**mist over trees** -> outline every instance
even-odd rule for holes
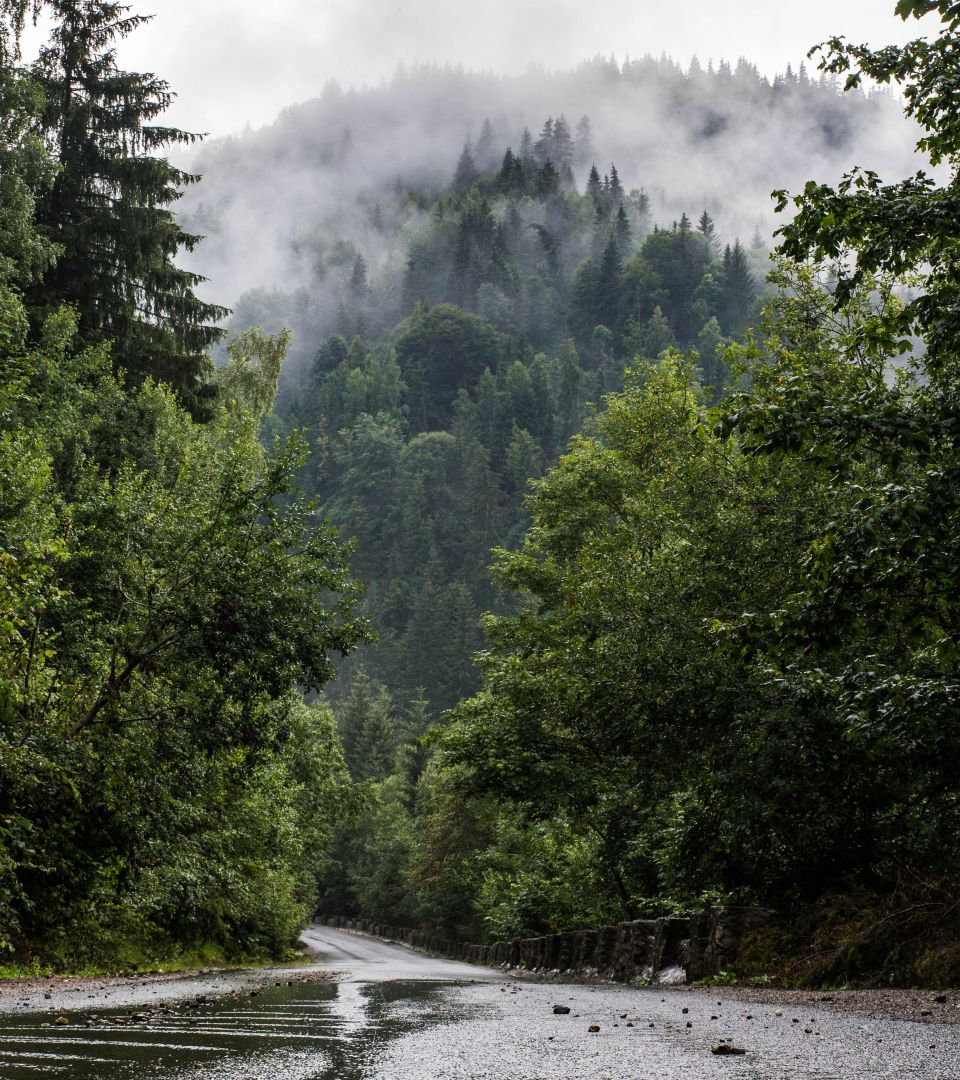
[[[747,60],[683,68],[668,58],[615,61],[597,57],[568,72],[535,71],[512,79],[435,66],[401,69],[381,87],[344,90],[330,83],[318,99],[288,108],[274,124],[232,138],[207,142],[192,162],[205,181],[186,193],[180,208],[187,227],[207,237],[188,264],[212,280],[203,295],[234,307],[237,328],[262,320],[266,328],[288,325],[295,331],[290,372],[310,364],[314,340],[335,330],[338,311],[351,305],[349,286],[358,256],[362,257],[371,301],[388,326],[405,314],[397,284],[407,260],[410,234],[420,229],[425,205],[450,184],[466,148],[473,168],[486,174],[500,166],[508,146],[518,158],[551,159],[563,188],[569,187],[568,168],[582,191],[594,163],[603,177],[614,162],[627,192],[644,190],[651,222],[668,229],[686,212],[695,223],[704,208],[723,226],[718,239],[725,245],[738,237],[748,249],[756,231],[767,245],[775,224],[770,192],[775,188],[799,189],[810,178],[833,183],[852,159],[887,175],[910,174],[913,129],[890,94],[876,91],[844,94],[833,76],[792,69],[768,81]],[[561,126],[561,156],[548,121]],[[240,300],[251,289],[260,295]]]
[[[461,161],[449,181],[431,200],[419,193],[423,221],[411,237],[399,288],[404,317],[393,326],[359,273],[335,333],[322,341],[306,374],[288,373],[274,413],[274,431],[301,428],[317,451],[302,480],[343,534],[359,540],[353,566],[369,590],[363,606],[380,638],[376,648],[356,654],[331,692],[338,701],[349,695],[353,671],[377,681],[402,703],[420,699],[435,718],[477,684],[471,655],[482,645],[478,616],[504,603],[487,570],[492,546],[517,542],[528,520],[523,501],[528,480],[542,476],[581,428],[593,403],[622,386],[624,366],[674,346],[699,350],[702,378],[717,396],[729,377],[722,348],[745,331],[755,313],[767,253],[755,246],[748,255],[737,240],[720,249],[713,220],[704,210],[695,228],[686,213],[667,231],[652,225],[645,194],[625,191],[614,164],[602,177],[594,166],[581,192],[565,158],[576,151],[562,123],[548,118],[525,152],[489,152],[489,172],[472,165],[467,188]],[[547,154],[560,153],[559,168]]]

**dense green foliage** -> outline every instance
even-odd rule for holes
[[[724,355],[743,375],[719,396],[703,390],[703,362],[669,349],[740,333],[747,320],[748,289],[723,294],[735,253],[719,264],[711,257],[707,233],[684,225],[645,236],[635,253],[617,260],[615,225],[556,296],[593,392],[614,390],[556,465],[528,488],[526,535],[495,553],[496,604],[487,605],[481,688],[452,709],[411,799],[409,761],[380,783],[379,809],[345,853],[364,868],[331,881],[328,899],[381,915],[383,906],[468,932],[520,936],[720,900],[774,904],[790,911],[838,893],[856,897],[881,929],[860,926],[845,974],[866,963],[871,935],[957,935],[950,885],[960,870],[953,838],[958,826],[958,491],[956,202],[957,124],[952,102],[960,21],[954,5],[900,4],[903,17],[939,10],[944,28],[934,40],[878,51],[832,41],[821,62],[828,73],[899,83],[924,133],[919,149],[952,168],[945,185],[923,174],[895,185],[855,170],[835,188],[811,183],[793,202],[763,321]],[[643,290],[668,289],[647,322],[646,348],[615,302],[632,280]],[[621,391],[607,374],[634,353],[640,356]],[[374,687],[363,720],[387,713],[391,701]],[[357,699],[340,712],[345,731],[356,723]],[[917,967],[898,961],[899,978],[917,978]],[[542,442],[539,470],[551,460]],[[558,429],[557,398],[548,419]]]
[[[357,802],[328,709],[302,704],[303,690],[318,690],[333,673],[332,655],[346,652],[367,633],[351,612],[357,590],[346,574],[345,549],[293,486],[307,449],[297,437],[263,448],[260,421],[274,398],[286,342],[247,333],[231,344],[228,362],[205,391],[210,421],[199,425],[176,399],[175,391],[133,360],[134,387],[124,379],[126,340],[92,345],[82,331],[92,318],[140,334],[124,314],[127,292],[140,290],[135,269],[112,265],[125,281],[118,293],[100,290],[82,244],[66,229],[50,247],[47,195],[85,183],[68,157],[56,162],[43,154],[45,82],[15,68],[15,33],[4,23],[0,94],[4,203],[0,240],[0,948],[68,963],[154,957],[187,946],[213,946],[234,953],[283,951],[310,908],[334,820],[343,820]],[[78,305],[31,317],[16,286],[46,287],[53,255],[75,267]],[[145,325],[138,344],[150,349],[166,331],[161,312],[140,312]],[[124,230],[122,198],[102,210],[115,233]],[[128,146],[130,171],[144,164],[133,134]],[[195,310],[185,294],[178,325],[189,327]],[[90,17],[103,5],[72,5]],[[136,126],[139,107],[132,97],[129,123]],[[188,362],[179,390],[194,377]]]
[[[930,162],[951,167],[943,184],[923,173],[892,185],[863,170],[778,200],[795,211],[772,264],[760,245],[720,244],[709,212],[659,227],[646,192],[590,165],[591,123],[555,116],[508,148],[487,121],[442,184],[417,184],[368,209],[391,257],[372,275],[360,249],[345,239],[317,254],[318,276],[337,272],[339,303],[316,318],[310,365],[292,365],[278,393],[289,337],[242,329],[214,371],[205,354],[221,311],[201,304],[173,257],[194,242],[167,209],[190,178],[151,152],[190,137],[149,123],[169,100],[161,80],[117,71],[111,45],[143,21],[121,4],[50,0],[54,36],[35,66],[23,68],[16,47],[27,0],[0,0],[0,948],[67,962],[212,945],[236,952],[281,952],[311,906],[480,934],[522,936],[721,901],[842,910],[861,902],[879,926],[960,941],[950,884],[957,878],[960,505],[957,234],[960,127],[954,109],[960,18],[955,4],[900,0],[901,17],[940,16],[940,35],[890,50],[827,42],[820,66],[826,78],[899,84]],[[275,323],[292,298],[263,292],[243,298],[237,324]]]

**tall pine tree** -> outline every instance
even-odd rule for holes
[[[134,382],[149,376],[171,383],[194,413],[201,413],[210,390],[208,349],[223,333],[215,324],[228,313],[224,308],[202,302],[193,291],[205,279],[176,266],[174,260],[181,249],[192,250],[200,238],[182,230],[170,209],[184,187],[199,178],[174,167],[157,152],[168,146],[192,143],[199,137],[171,127],[151,124],[173,100],[167,83],[153,75],[121,71],[116,64],[115,45],[151,18],[130,13],[129,5],[103,0],[48,0],[36,6],[52,18],[52,32],[34,67],[45,101],[41,122],[42,135],[60,168],[54,184],[36,200],[36,221],[40,232],[63,250],[56,264],[27,294],[28,305],[37,319],[65,302],[77,307],[82,338],[87,342],[113,341],[116,362]]]

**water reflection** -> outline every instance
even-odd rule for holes
[[[264,989],[256,996],[233,996],[206,1004],[181,1003],[148,1011],[148,1020],[134,1020],[129,1009],[69,1013],[70,1025],[55,1025],[56,1013],[0,1017],[0,1076],[11,1080],[38,1075],[98,1078],[150,1077],[165,1080],[249,1080],[281,1076],[293,1080],[359,1080],[391,1041],[408,1032],[464,1018],[469,1009],[441,993],[450,983],[371,983],[305,983]]]

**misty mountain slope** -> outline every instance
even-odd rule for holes
[[[420,700],[434,712],[450,707],[476,684],[471,655],[482,645],[478,614],[501,606],[487,571],[492,547],[518,543],[527,522],[523,501],[528,480],[542,475],[589,419],[589,403],[622,386],[625,365],[656,358],[670,346],[697,350],[700,378],[716,395],[728,379],[722,344],[739,337],[752,323],[767,256],[763,246],[721,245],[713,219],[704,211],[695,225],[685,214],[667,230],[651,224],[648,198],[639,188],[627,193],[614,166],[603,177],[592,168],[581,191],[575,184],[576,140],[562,121],[546,121],[538,138],[524,140],[522,156],[507,150],[499,168],[482,171],[483,143],[461,153],[453,179],[431,197],[423,190],[406,194],[409,219],[380,230],[405,255],[397,270],[368,279],[364,256],[341,240],[343,282],[332,317],[335,334],[303,333],[305,362],[288,367],[275,412],[277,430],[304,430],[315,451],[302,482],[322,503],[324,515],[358,543],[352,566],[369,589],[365,608],[380,636],[380,645],[359,660],[400,701]],[[248,292],[234,317],[257,322],[315,314],[305,290],[299,296]],[[342,697],[357,671],[354,661],[333,693]]]
[[[602,173],[615,161],[627,190],[644,188],[651,198],[652,220],[667,226],[684,211],[694,218],[705,208],[726,225],[724,240],[752,236],[756,228],[767,238],[775,226],[769,194],[775,188],[798,189],[807,179],[833,179],[853,160],[892,178],[913,171],[912,131],[889,94],[840,93],[834,82],[788,73],[770,82],[745,61],[705,71],[695,62],[686,73],[670,60],[646,58],[621,64],[598,58],[566,72],[533,71],[512,79],[430,66],[399,72],[389,84],[345,92],[331,83],[319,98],[287,109],[272,126],[204,146],[194,166],[205,178],[181,203],[185,222],[207,236],[190,265],[210,278],[209,295],[233,305],[250,288],[278,289],[291,296],[276,298],[278,322],[293,322],[301,337],[328,332],[352,269],[354,252],[362,254],[371,280],[399,273],[422,211],[407,193],[412,189],[434,192],[451,178],[465,139],[479,140],[486,118],[492,127],[491,167],[509,146],[519,153],[524,127],[537,139],[544,118],[564,116],[572,131],[583,115],[589,116],[592,137],[575,166],[580,184],[594,160]]]
[[[196,165],[206,178],[183,201],[189,226],[207,235],[195,265],[234,306],[232,328],[294,329],[276,423],[306,430],[317,452],[305,481],[343,533],[360,539],[354,565],[370,590],[367,607],[382,636],[367,668],[404,701],[423,691],[431,709],[447,707],[474,684],[469,655],[481,644],[476,617],[498,602],[486,575],[490,547],[513,542],[523,533],[525,481],[547,469],[585,419],[585,404],[620,386],[622,370],[637,355],[653,359],[668,345],[699,349],[703,380],[718,389],[726,378],[719,347],[748,327],[766,268],[763,235],[772,233],[769,191],[839,174],[852,156],[889,173],[910,172],[912,135],[889,96],[840,93],[833,83],[790,73],[769,83],[747,62],[706,71],[648,58],[621,65],[597,58],[571,71],[504,78],[433,66],[402,73],[378,88],[344,92],[331,83],[319,99],[287,109],[274,125],[205,147]],[[447,618],[455,619],[439,647],[428,643]]]

